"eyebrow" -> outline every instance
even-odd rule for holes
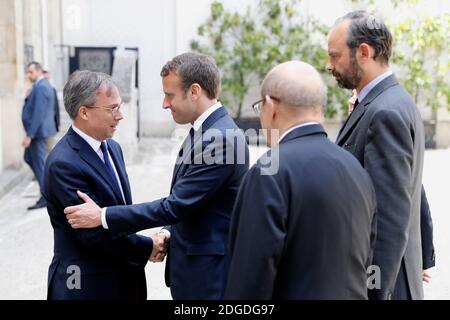
[[[122,99],[119,103],[107,105],[106,107],[114,107],[122,104],[123,103]]]

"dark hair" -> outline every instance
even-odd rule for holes
[[[209,99],[216,99],[220,93],[220,74],[217,66],[213,58],[209,56],[197,53],[184,53],[175,57],[164,65],[161,71],[160,75],[164,77],[168,76],[170,72],[174,72],[180,79],[182,83],[182,89],[186,92],[192,84],[197,83],[204,90],[205,90]]]
[[[41,71],[43,70],[42,66],[39,62],[33,61],[27,64],[27,68],[31,66],[34,66],[37,70],[41,70]]]
[[[392,36],[389,30],[382,20],[377,18],[363,10],[359,10],[348,13],[337,20],[336,24],[346,20],[351,20],[347,37],[347,44],[352,51],[352,55],[360,45],[360,44],[365,43],[371,46],[375,51],[374,59],[376,60],[379,58],[381,62],[388,63],[392,52]]]

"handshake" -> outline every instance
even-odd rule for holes
[[[162,229],[156,233],[149,236],[152,238],[153,242],[153,247],[152,252],[150,256],[149,261],[154,262],[160,262],[164,261],[165,256],[166,256],[170,238],[170,233],[167,229]]]

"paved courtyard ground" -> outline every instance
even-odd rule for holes
[[[0,200],[0,299],[45,299],[46,293],[47,270],[52,257],[53,241],[52,230],[46,210],[26,211],[27,207],[35,202],[38,190],[35,182],[24,180]],[[435,244],[437,255],[437,266],[431,270],[432,283],[425,286],[425,299],[450,299],[450,198],[450,149],[427,151],[425,155],[424,182],[431,207],[435,233]],[[143,139],[140,144],[140,150],[135,160],[127,167],[131,183],[134,203],[147,201],[166,196],[169,190],[173,165],[179,142],[168,139]],[[164,263],[149,263],[146,268],[148,287],[148,299],[171,299],[169,290],[164,283]],[[251,147],[251,160],[255,161],[265,149]]]

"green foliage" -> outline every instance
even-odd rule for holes
[[[216,1],[211,4],[211,16],[204,24],[200,26],[198,31],[199,35],[205,37],[211,41],[208,45],[203,45],[196,41],[191,42],[191,48],[196,51],[202,52],[210,55],[214,57],[222,73],[222,88],[223,94],[222,99],[229,106],[234,104],[227,100],[234,99],[238,106],[237,115],[239,118],[242,106],[242,102],[251,85],[252,76],[258,68],[257,62],[260,54],[262,44],[266,35],[255,29],[255,23],[250,15],[250,9],[243,15],[226,11],[220,1]]]
[[[400,80],[405,87],[411,94],[418,105],[423,101],[426,105],[431,107],[435,110],[439,107],[443,105],[449,106],[450,98],[450,87],[447,82],[450,68],[450,63],[447,50],[449,43],[448,35],[450,32],[450,14],[446,14],[442,17],[426,17],[418,19],[414,19],[410,18],[394,25],[391,28],[396,43],[393,57],[393,61],[403,72],[402,76]]]
[[[207,21],[198,28],[199,39],[191,42],[191,49],[208,54],[214,57],[222,73],[222,100],[234,114],[236,118],[241,117],[242,112],[244,99],[251,88],[258,86],[267,72],[276,65],[282,62],[295,59],[305,61],[316,67],[322,75],[328,86],[328,99],[326,116],[331,117],[337,113],[336,105],[346,111],[349,91],[339,88],[326,69],[327,58],[326,39],[329,28],[312,17],[300,12],[300,0],[258,0],[258,8],[247,7],[244,13],[232,12],[226,10],[222,2],[217,0],[211,4],[211,13]],[[416,99],[422,96],[427,97],[427,104],[435,108],[443,104],[448,105],[450,90],[445,80],[448,75],[449,63],[444,59],[448,46],[449,14],[442,19],[435,18],[408,19],[399,23],[389,25],[394,35],[395,44],[393,62],[404,68],[399,79]],[[419,0],[394,0],[391,7],[401,11],[402,6],[415,6]],[[349,0],[354,7],[364,7],[376,5],[375,0]]]
[[[420,0],[391,0],[389,6],[385,7],[381,5],[374,8],[377,15],[386,16],[386,22],[394,37],[392,63],[396,69],[398,78],[413,97],[417,105],[432,107],[435,111],[438,107],[449,106],[450,94],[450,88],[448,81],[450,65],[447,49],[449,44],[450,14],[446,13],[440,16],[423,16],[419,5],[427,3]],[[372,0],[350,0],[355,7],[374,5],[379,2]],[[400,20],[398,16],[390,14],[393,12],[408,12],[408,18]]]
[[[302,16],[298,9],[300,0],[259,0],[257,11],[249,6],[243,14],[227,11],[221,1],[214,1],[211,5],[211,14],[209,19],[199,27],[198,32],[203,41],[191,41],[191,49],[208,54],[214,57],[222,73],[222,89],[223,93],[221,98],[234,113],[237,118],[241,117],[244,99],[251,87],[258,86],[267,72],[276,65],[282,62],[295,59],[300,59],[318,67],[329,79],[331,93],[329,106],[333,106],[336,102],[340,103],[348,98],[348,92],[337,90],[335,85],[325,69],[327,58],[327,52],[324,45],[316,39],[323,40],[328,29],[313,18]],[[329,108],[327,112],[330,117],[336,112],[335,108]],[[340,96],[337,91],[344,92]]]

